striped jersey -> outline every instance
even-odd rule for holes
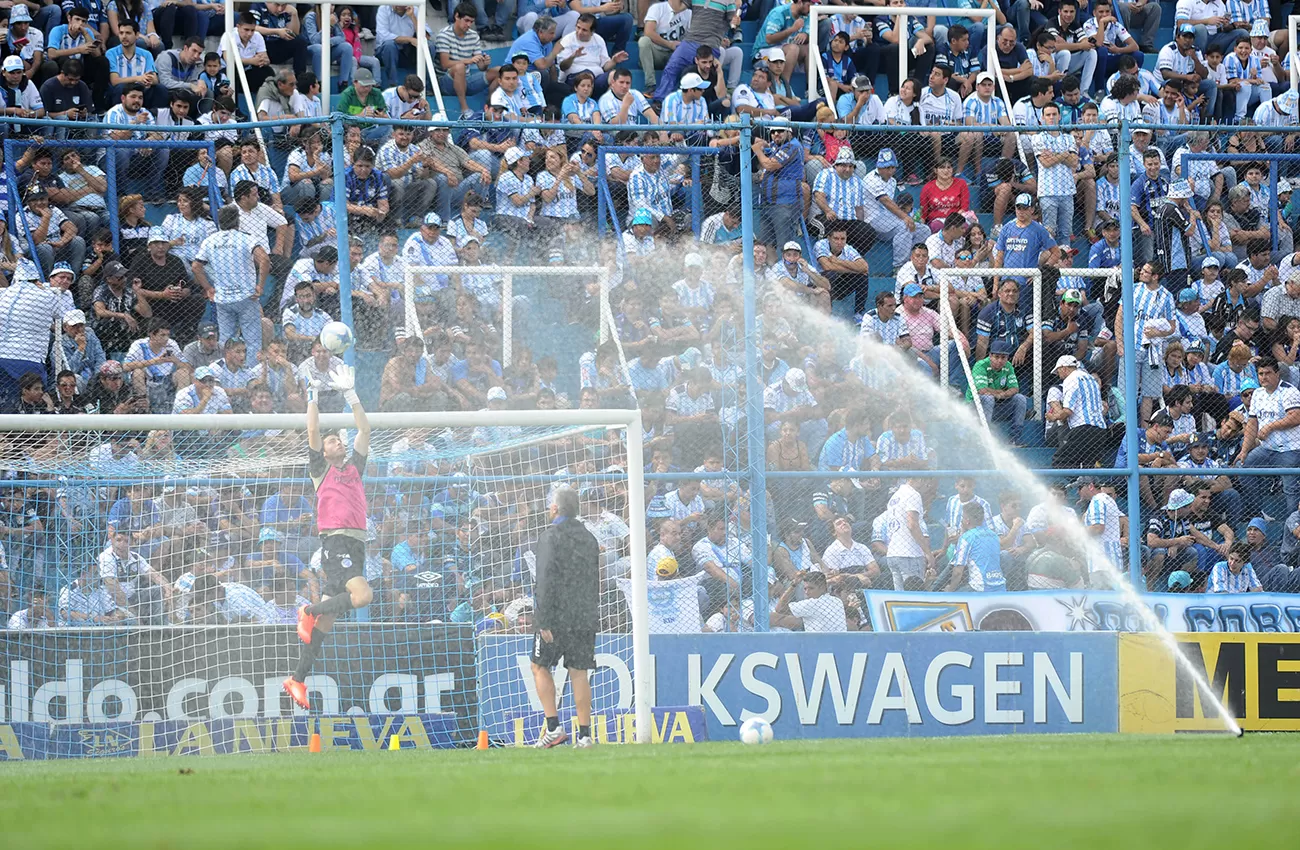
[[[1070,429],[1086,425],[1102,428],[1106,427],[1106,422],[1099,381],[1095,376],[1083,369],[1077,368],[1065,378],[1062,384],[1062,406],[1072,412],[1067,424]]]
[[[847,220],[859,220],[858,208],[863,208],[864,213],[869,201],[867,185],[863,178],[854,173],[847,179],[842,178],[833,168],[824,168],[817,176],[814,182],[814,192],[823,194],[827,203],[838,219]]]
[[[1114,498],[1109,493],[1096,493],[1090,501],[1084,516],[1084,526],[1102,526],[1103,530],[1100,535],[1093,535],[1102,553],[1089,550],[1089,572],[1122,572],[1126,559],[1124,548],[1121,542],[1121,520],[1124,516]]]

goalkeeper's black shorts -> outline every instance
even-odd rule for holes
[[[324,576],[322,596],[340,596],[347,592],[346,585],[352,578],[364,576],[365,564],[365,542],[355,537],[343,534],[324,534],[321,539],[321,571]]]
[[[557,631],[552,632],[553,641],[545,642],[539,633],[535,634],[531,660],[535,664],[548,668],[553,668],[563,659],[564,666],[571,670],[594,670],[595,634],[590,632]]]

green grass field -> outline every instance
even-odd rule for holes
[[[1217,736],[1029,736],[996,738],[778,742],[764,748],[728,743],[548,751],[519,750],[251,755],[138,761],[118,760],[0,763],[0,845],[9,850],[46,847],[73,848],[397,848],[435,846],[503,848],[820,848],[1070,848],[1202,848],[1287,846],[1295,834],[1294,799],[1300,784],[1300,736],[1276,734],[1235,739]]]

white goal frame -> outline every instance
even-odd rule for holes
[[[496,275],[502,277],[502,349],[500,362],[503,368],[511,365],[513,358],[513,281],[515,276],[528,277],[593,277],[600,283],[599,314],[599,338],[602,343],[608,339],[612,330],[612,317],[609,300],[610,274],[607,268],[600,266],[549,266],[489,265],[466,266],[462,265],[409,265],[405,267],[404,295],[405,325],[408,331],[422,334],[412,294],[418,278],[427,275],[459,275],[463,274]]]
[[[332,29],[330,18],[332,8],[337,5],[392,6],[414,6],[417,14],[416,70],[426,86],[426,98],[431,88],[437,105],[436,112],[445,114],[442,95],[437,82],[437,65],[431,52],[428,33],[428,2],[414,2],[399,0],[351,0],[351,2],[335,4],[330,2],[311,4],[323,19],[317,22],[322,33],[320,82],[324,113],[327,118],[331,111],[331,51],[330,36]],[[236,0],[224,0],[225,31],[221,41],[228,71],[237,76],[244,90],[249,90],[239,57],[235,39]],[[256,121],[256,103],[249,103],[252,117]],[[255,129],[258,139],[262,140],[260,129]],[[249,98],[255,98],[257,92],[249,92]]]
[[[829,6],[812,5],[808,13],[810,22],[807,66],[807,99],[811,102],[817,98],[818,86],[824,92],[829,90],[827,75],[818,46],[818,21],[830,16],[849,13],[867,16],[892,16],[899,20],[898,26],[905,32],[909,16],[963,18],[972,20],[987,19],[992,32],[988,32],[986,66],[984,70],[992,72],[997,80],[1001,95],[1009,111],[1013,105],[997,58],[996,45],[996,11],[992,9],[946,9],[942,7],[888,7],[864,5],[847,5]],[[898,61],[900,82],[907,77],[908,52],[900,42]],[[828,99],[828,105],[835,111],[834,103]]]
[[[367,413],[372,428],[396,430],[414,428],[472,428],[482,426],[593,428],[622,429],[626,431],[630,567],[633,664],[633,705],[637,743],[651,743],[653,726],[651,704],[654,695],[653,670],[649,644],[648,587],[646,567],[645,485],[641,411],[634,409],[555,410],[514,410],[425,413]],[[145,414],[63,415],[33,416],[0,414],[0,432],[93,432],[170,430],[179,431],[306,430],[306,420],[302,414]],[[356,424],[350,413],[320,415],[322,429],[354,430]]]
[[[1042,272],[1040,268],[978,268],[972,269],[945,268],[933,270],[939,287],[939,303],[944,313],[948,315],[949,321],[940,321],[940,379],[946,387],[950,371],[948,345],[951,325],[956,325],[948,310],[949,282],[951,278],[978,277],[982,279],[993,277],[1026,277],[1032,287],[1033,351],[1032,367],[1034,374],[1033,399],[1034,411],[1043,411],[1043,372],[1042,317],[1043,313]],[[1060,271],[1061,277],[1090,278],[1119,278],[1123,269],[1117,268],[1067,268]],[[968,375],[970,365],[959,347],[959,356]]]

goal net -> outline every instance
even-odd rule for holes
[[[339,620],[307,680],[311,711],[295,708],[280,688],[301,653],[295,627],[297,607],[320,599],[322,579],[313,489],[306,468],[305,416],[260,415],[0,417],[0,448],[8,472],[0,486],[8,533],[0,551],[0,592],[13,612],[0,635],[0,723],[11,727],[26,758],[274,750],[305,746],[319,732],[323,747],[429,747],[471,746],[485,728],[494,744],[532,744],[544,722],[529,666],[533,632],[534,551],[557,486],[578,489],[583,521],[600,541],[602,577],[597,664],[592,677],[597,735],[603,742],[649,736],[650,690],[637,675],[649,673],[640,413],[632,410],[514,411],[489,409],[473,413],[371,413],[372,433],[365,478],[369,515],[364,572],[374,592],[372,604]],[[561,667],[556,673],[561,722],[571,723],[575,708]],[[352,416],[326,413],[322,427],[339,429],[350,446]]]

